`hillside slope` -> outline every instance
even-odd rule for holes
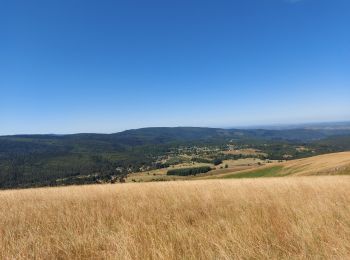
[[[342,152],[340,153],[334,153],[316,156],[312,157],[289,161],[284,163],[283,172],[290,172],[290,174],[303,176],[312,175],[334,175],[350,173],[350,152]]]
[[[281,163],[275,163],[271,165],[265,166],[255,170],[249,170],[226,174],[217,177],[222,178],[246,178],[269,177],[296,176],[324,175],[339,175],[350,174],[350,152],[340,152],[338,153],[333,153],[310,157],[301,159],[293,160]]]

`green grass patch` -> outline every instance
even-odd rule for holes
[[[179,157],[173,157],[169,159],[166,161],[167,164],[172,165],[176,165],[184,162],[183,158]]]
[[[269,177],[275,177],[284,176],[286,175],[281,175],[278,173],[282,170],[283,166],[275,166],[267,168],[261,169],[260,169],[247,172],[232,174],[221,177],[226,179],[237,178],[250,178]]]

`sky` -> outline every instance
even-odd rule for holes
[[[222,127],[350,120],[350,0],[188,0],[112,0],[31,0],[5,0],[0,2],[0,135],[10,134],[53,133],[61,134],[83,132],[110,133],[132,128],[155,126],[199,126]]]

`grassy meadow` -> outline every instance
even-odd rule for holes
[[[94,185],[0,191],[0,259],[204,259],[288,259],[292,258],[305,259],[344,259],[350,257],[350,176],[312,176],[310,177],[297,177],[247,179],[203,180],[168,182]]]
[[[248,169],[210,176],[207,178],[214,178],[233,179],[248,178],[271,177],[300,176],[306,176],[339,175],[350,175],[350,152],[340,152],[338,153],[333,153],[315,156],[301,159],[282,162],[276,162],[258,167],[250,167],[253,169]]]

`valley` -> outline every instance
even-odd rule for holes
[[[48,186],[59,186],[83,184],[152,181],[156,181],[201,178],[246,170],[252,170],[267,165],[325,154],[346,151],[350,150],[350,132],[349,128],[301,129],[267,130],[257,129],[228,129],[184,127],[174,128],[146,128],[126,131],[113,134],[40,135],[0,136],[0,188],[22,188]],[[167,176],[167,172],[173,169],[192,168],[205,166],[211,168],[210,172],[188,176]]]

